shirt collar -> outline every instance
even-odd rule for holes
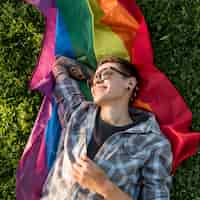
[[[129,110],[128,108],[131,117],[133,120],[133,126],[127,129],[125,132],[130,133],[135,133],[148,134],[150,129],[152,125],[152,123],[154,123],[152,119],[154,114],[150,112],[140,109],[133,107],[129,107]],[[95,120],[97,116],[98,112],[100,108],[96,105],[96,111],[93,113],[94,119]]]

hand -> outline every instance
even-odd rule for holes
[[[61,56],[59,57],[58,57],[54,63],[52,68],[52,72],[55,78],[60,74],[65,73],[67,72],[67,68],[66,70],[68,63],[68,61],[66,57],[62,56]]]
[[[62,56],[58,56],[53,66],[52,70],[54,77],[58,77],[56,76],[59,75],[57,74],[65,72],[64,73],[68,72],[71,77],[77,80],[85,80],[92,76],[93,75],[93,71],[87,67],[80,63],[74,59],[68,57]]]
[[[103,187],[108,178],[105,173],[98,165],[85,155],[84,155],[76,160],[78,161],[74,163],[72,168],[72,172],[75,179],[83,188],[86,188],[93,192],[100,193],[98,194],[103,194]]]

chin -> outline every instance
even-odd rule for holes
[[[108,104],[109,100],[108,98],[105,98],[105,96],[100,96],[102,97],[93,97],[94,101],[94,103],[98,105],[98,106],[102,106],[103,105]]]
[[[99,96],[100,97],[94,96],[93,95],[93,100],[95,104],[100,105],[103,103],[104,99],[103,97]]]
[[[98,105],[99,106],[103,104],[101,103],[103,103],[101,99],[98,98],[94,98],[94,103]]]

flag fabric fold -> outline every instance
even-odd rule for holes
[[[138,98],[133,106],[153,112],[156,116],[162,131],[171,142],[173,151],[173,174],[181,162],[196,153],[200,142],[200,134],[189,130],[193,115],[176,89],[168,79],[154,64],[153,51],[147,26],[145,19],[135,1],[123,0],[83,0],[75,4],[72,0],[63,1],[59,0],[27,0],[27,2],[38,8],[45,17],[46,23],[46,29],[38,62],[29,85],[31,90],[39,90],[45,95],[33,128],[22,156],[19,162],[16,180],[16,196],[18,200],[38,200],[40,197],[42,186],[48,173],[52,166],[56,156],[56,152],[60,136],[61,126],[57,114],[57,106],[52,94],[54,83],[51,70],[56,55],[64,55],[73,58],[88,65],[91,69],[95,69],[97,61],[105,55],[113,55],[122,57],[134,63],[140,73],[142,80],[141,89]],[[84,81],[78,81],[80,88],[87,99],[92,101],[90,90]]]

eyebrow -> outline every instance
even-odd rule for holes
[[[115,66],[111,65],[109,65],[109,66],[100,70],[99,71],[98,73],[103,71],[111,67],[111,68],[115,68]],[[97,72],[96,70],[95,74]],[[119,70],[118,68],[117,70]]]

